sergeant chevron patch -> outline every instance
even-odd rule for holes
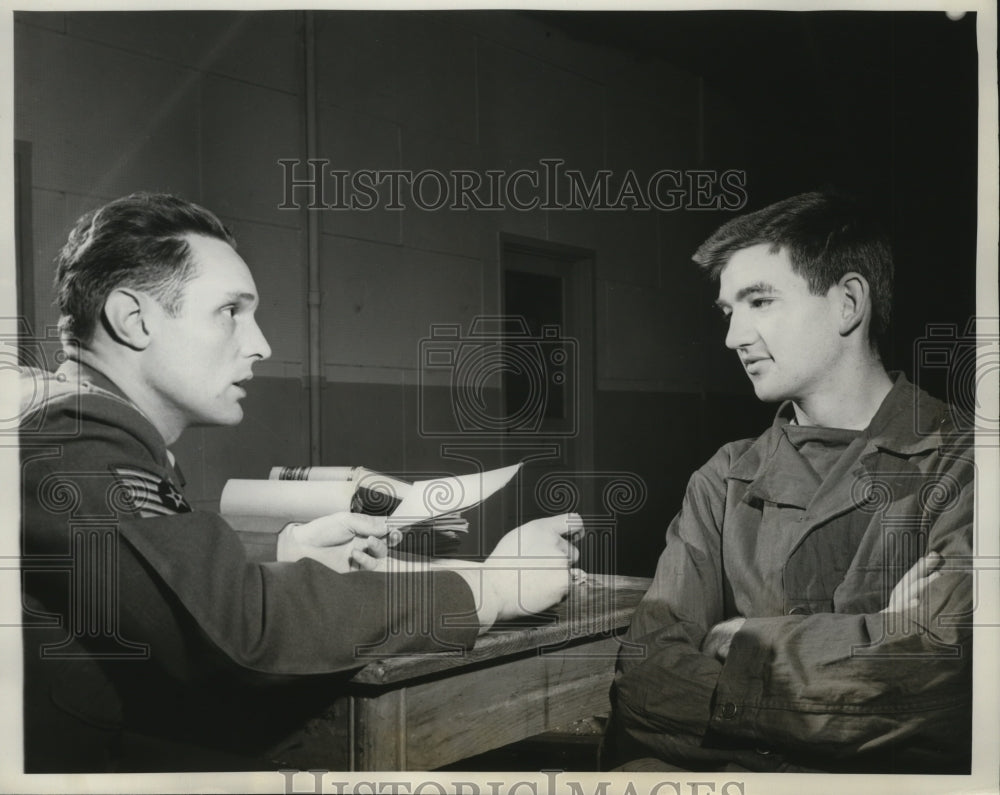
[[[191,512],[191,508],[181,493],[170,482],[139,468],[131,467],[112,467],[110,469],[119,483],[127,487],[124,501],[138,512],[141,517],[145,518]]]

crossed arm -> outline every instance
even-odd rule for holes
[[[931,551],[917,562],[894,587],[887,606],[880,612],[900,614],[918,609],[922,595],[931,583],[938,579],[941,575],[942,556],[937,551]],[[747,620],[743,616],[737,616],[714,625],[707,634],[701,644],[701,651],[724,662],[728,655],[734,637]]]

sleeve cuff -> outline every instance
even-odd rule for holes
[[[759,740],[756,731],[757,718],[771,666],[771,658],[773,646],[772,637],[785,622],[784,617],[748,619],[734,636],[719,678],[713,703],[709,727],[722,734],[735,735]]]
[[[255,562],[275,561],[277,557],[277,546],[278,536],[283,528],[288,524],[287,520],[277,518],[248,515],[228,515],[221,518],[235,531],[246,551],[248,559]]]
[[[449,570],[437,570],[431,572],[434,605],[438,606],[433,612],[435,618],[434,635],[445,643],[470,648],[474,645],[480,629],[475,597],[467,582],[459,575]]]

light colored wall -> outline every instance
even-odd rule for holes
[[[467,169],[538,169],[541,158],[558,157],[589,175],[604,167],[616,171],[695,167],[700,151],[700,80],[663,64],[640,65],[618,51],[577,43],[516,14],[427,14],[319,15],[317,29],[320,153],[342,168]],[[698,390],[701,386],[697,368],[666,368],[680,354],[687,365],[697,363],[701,336],[692,333],[694,315],[672,299],[678,278],[685,284],[692,272],[686,261],[695,242],[676,233],[684,225],[658,212],[544,211],[424,211],[412,208],[402,212],[324,213],[322,253],[326,306],[323,345],[327,376],[336,381],[359,380],[398,384],[412,383],[419,364],[415,340],[428,334],[431,323],[456,322],[466,325],[478,313],[498,312],[497,236],[500,231],[594,249],[597,267],[597,376],[599,389]]]
[[[302,262],[298,214],[277,211],[272,195],[282,185],[273,165],[275,153],[301,151],[299,51],[295,17],[291,14],[35,13],[18,15],[15,50],[15,136],[32,144],[36,324],[53,323],[57,316],[50,304],[51,262],[74,220],[84,211],[136,189],[174,192],[213,208],[238,234],[243,254],[271,289],[260,314],[269,327],[275,362],[301,363],[303,356],[301,325]]]
[[[233,12],[105,13],[18,13],[15,34],[16,137],[32,144],[36,326],[56,322],[50,301],[51,260],[80,213],[131,190],[173,191],[213,209],[232,227],[263,294],[259,319],[275,351],[246,404],[247,419],[240,429],[193,430],[178,445],[195,504],[212,506],[226,476],[262,477],[271,463],[302,463],[308,458],[305,394],[306,328],[305,226],[302,212],[280,209],[283,174],[278,159],[305,157],[303,17],[300,12],[239,13]],[[321,213],[322,347],[327,461],[400,469],[427,465],[428,455],[412,426],[420,340],[434,323],[461,322],[499,310],[498,233],[505,232],[594,250],[596,270],[596,387],[605,394],[646,393],[696,396],[707,391],[746,392],[741,376],[719,352],[722,331],[710,338],[689,253],[720,219],[719,214],[579,211],[427,212],[414,209]],[[703,118],[733,116],[724,99],[704,92],[697,77],[655,61],[640,62],[626,52],[575,41],[518,13],[316,13],[318,152],[337,168],[536,169],[541,158],[558,157],[584,172],[741,166],[738,132],[703,131]],[[662,453],[652,451],[633,468],[658,472]],[[613,418],[605,418],[598,432],[614,433]]]
[[[278,211],[274,197],[282,187],[274,159],[298,154],[303,149],[300,23],[294,14],[176,13],[108,13],[18,13],[15,30],[15,137],[31,143],[35,317],[36,333],[58,319],[51,302],[52,261],[78,215],[115,197],[137,190],[174,192],[213,209],[236,234],[242,256],[251,264],[263,298],[259,314],[274,352],[272,360],[257,369],[264,377],[246,403],[248,419],[240,429],[191,429],[175,448],[189,482],[188,494],[196,505],[214,506],[226,477],[258,475],[274,455],[298,460],[306,447],[300,377],[305,354],[304,313],[305,303],[304,242],[301,214]]]

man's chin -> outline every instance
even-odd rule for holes
[[[773,388],[768,388],[768,386],[763,380],[751,378],[756,397],[763,402],[779,402],[785,399],[783,395],[777,390]]]
[[[243,408],[237,405],[234,410],[231,410],[224,413],[220,412],[212,415],[203,417],[196,422],[191,423],[191,427],[209,427],[232,426],[238,425],[243,419]]]

